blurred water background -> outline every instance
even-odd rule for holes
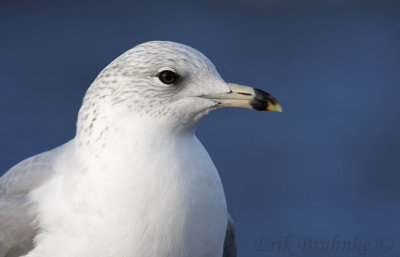
[[[239,256],[256,257],[302,256],[306,257],[365,256],[357,247],[341,250],[317,247],[309,248],[307,243],[343,241],[368,243],[367,256],[399,256],[400,252],[400,102],[400,1],[334,1],[256,0],[210,1],[5,1],[0,1],[0,175],[24,158],[60,145],[74,136],[77,113],[86,90],[102,68],[123,52],[140,43],[151,40],[172,40],[189,45],[201,51],[213,61],[225,81],[254,86],[269,92],[281,102],[284,113],[268,113],[237,109],[218,110],[209,116],[198,128],[197,134],[209,152],[220,172],[231,213],[237,224]],[[277,246],[285,241],[292,242],[290,247]]]

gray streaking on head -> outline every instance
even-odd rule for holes
[[[104,69],[88,89],[78,116],[76,137],[60,147],[30,158],[16,165],[0,178],[0,257],[24,256],[29,257],[113,257],[117,256],[146,257],[229,257],[236,256],[236,242],[233,222],[227,211],[225,196],[218,173],[207,152],[195,136],[195,127],[210,112],[221,107],[239,107],[260,110],[281,111],[280,105],[273,97],[261,90],[224,82],[213,65],[204,55],[192,48],[173,42],[154,41],[139,45],[123,54]]]

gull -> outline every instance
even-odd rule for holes
[[[282,111],[280,104],[269,94],[259,89],[225,82],[209,59],[198,51],[188,46],[168,41],[152,41],[138,45],[124,53],[103,69],[88,89],[78,115],[76,135],[72,140],[52,150],[34,156],[23,161],[12,168],[0,178],[0,257],[165,257],[236,257],[236,245],[234,223],[228,213],[224,191],[218,172],[209,155],[195,135],[195,131],[199,122],[212,111],[224,107],[239,107],[257,110]]]

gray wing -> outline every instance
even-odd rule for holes
[[[228,222],[227,227],[224,244],[223,253],[223,257],[236,257],[237,255],[237,248],[235,230],[235,226],[233,221],[229,213],[228,214]]]
[[[53,165],[55,157],[65,145],[51,151],[42,153],[27,159],[18,164],[12,168],[0,178],[0,257],[16,257],[28,253],[33,247],[33,240],[37,232],[35,228],[32,224],[35,218],[35,214],[31,209],[27,197],[30,192],[50,179],[54,173]]]

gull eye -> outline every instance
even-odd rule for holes
[[[159,80],[165,84],[170,84],[175,83],[179,76],[175,73],[173,71],[167,70],[163,70],[165,71],[161,71],[158,75]]]

